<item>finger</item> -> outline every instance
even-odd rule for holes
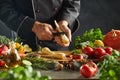
[[[53,36],[50,30],[46,28],[44,31],[44,32],[39,33],[40,39],[45,40],[50,40],[54,37]]]
[[[71,34],[71,30],[67,27],[69,26],[62,25],[61,30],[66,33],[66,35],[68,38],[71,43],[71,36],[72,38]]]
[[[57,33],[59,31],[53,30],[52,33]]]
[[[54,30],[52,31],[48,29],[46,31],[46,35],[51,39],[49,40],[53,39],[54,35],[53,34]]]
[[[47,31],[45,36],[46,36],[48,40],[51,40],[53,38],[53,34],[49,31]]]
[[[50,39],[48,35],[47,36],[45,32],[42,33],[37,37],[41,40],[49,40]]]
[[[71,30],[68,30],[66,34],[70,42],[71,42],[72,37],[71,32]]]
[[[64,44],[61,39],[60,37],[55,37],[55,42],[59,45],[63,47],[68,47],[70,43]]]
[[[60,28],[64,33],[67,29],[68,28],[64,25],[60,25]]]
[[[54,30],[52,26],[48,24],[48,27],[51,32],[55,31]]]
[[[64,46],[60,37],[55,37],[55,41],[58,45],[63,46]]]

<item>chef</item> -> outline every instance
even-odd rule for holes
[[[80,0],[0,0],[0,19],[12,30],[16,32],[19,37],[24,41],[22,42],[29,44],[33,49],[34,50],[36,49],[36,45],[40,44],[40,46],[44,47],[48,47],[53,50],[57,50],[61,48],[62,47],[68,47],[70,44],[72,36],[72,33],[77,29],[78,25],[79,27],[77,17],[79,16],[80,4]],[[61,36],[58,35],[64,35],[62,34],[66,35],[69,41],[67,44],[64,44],[61,39]],[[61,30],[61,33],[56,30],[56,26],[54,22],[54,20],[56,20],[60,30]],[[53,34],[56,33],[60,33],[56,35]]]

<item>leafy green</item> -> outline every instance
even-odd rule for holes
[[[92,41],[92,42],[98,39],[101,40],[103,40],[103,36],[102,32],[100,28],[96,28],[98,29],[91,29],[87,31],[86,30],[81,39],[82,43],[84,41]]]
[[[46,61],[41,58],[31,57],[27,57],[23,59],[30,61],[32,64],[33,69],[34,68],[38,68],[43,70],[54,69],[55,69],[55,68],[58,63],[57,61]]]
[[[35,70],[32,70],[34,69],[30,66],[22,67],[24,66],[17,66],[19,67],[15,67],[5,71],[1,71],[0,74],[0,78],[3,80],[12,80],[10,79],[15,80],[49,80],[52,79],[48,76],[41,76],[40,72]]]
[[[120,53],[116,50],[114,50],[111,57],[110,55],[108,56],[109,55],[105,56],[105,57],[103,61],[99,63],[98,62],[99,70],[98,75],[97,75],[100,79],[101,80],[119,80],[120,78],[119,74],[120,76],[120,66],[119,68],[120,64],[120,60],[117,60],[118,57],[120,57]],[[119,53],[119,54],[118,55],[118,53]]]
[[[120,55],[119,51],[115,50],[112,50],[112,55],[116,58],[118,58]]]
[[[8,46],[9,46],[9,43],[11,40],[5,36],[0,36],[0,44],[4,44]]]
[[[75,38],[75,40],[74,44],[75,48],[81,48],[82,44],[81,46],[81,43],[89,41],[89,44],[88,45],[92,47],[93,46],[94,46],[93,42],[96,40],[103,40],[104,34],[103,36],[102,32],[100,28],[98,28],[94,29],[87,30],[83,33],[82,37],[78,36]]]
[[[16,37],[15,40],[15,42],[21,43],[22,41],[23,40],[19,37]]]
[[[75,49],[71,51],[71,54],[79,54],[83,52],[79,49]]]
[[[23,59],[23,60],[27,60],[31,62],[33,67],[35,68],[46,69],[47,69],[45,65],[45,61],[43,59],[34,57],[26,57],[24,58]]]
[[[42,47],[39,45],[37,45],[37,47],[36,51],[41,51]]]

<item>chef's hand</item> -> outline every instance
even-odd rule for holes
[[[53,33],[53,29],[51,25],[46,23],[41,23],[37,21],[36,21],[33,26],[32,30],[36,35],[39,40],[51,40],[53,38],[52,31]]]
[[[72,35],[71,37],[71,31],[69,27],[68,26],[68,22],[64,20],[58,22],[59,27],[63,33],[64,31],[65,33],[65,34],[69,40],[70,41],[66,44],[63,43],[61,39],[61,36],[56,36],[55,38],[55,42],[56,42],[60,45],[64,47],[68,47],[70,44]]]

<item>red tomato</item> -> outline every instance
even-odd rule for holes
[[[73,54],[72,57],[72,59],[83,59],[83,56],[79,54]]]
[[[112,52],[113,48],[111,47],[105,47],[104,49],[108,54],[112,55]]]
[[[1,47],[0,50],[0,56],[2,53],[3,49]]]
[[[8,52],[8,47],[5,45],[1,44],[0,47],[0,54],[2,54],[6,53],[7,50]]]
[[[92,57],[93,53],[93,48],[92,48],[88,46],[84,48],[83,52],[89,56],[87,57]]]
[[[4,66],[5,65],[5,61],[1,60],[0,61],[0,67]]]
[[[87,77],[91,77],[95,75],[98,70],[98,69],[97,65],[93,62],[89,62],[85,64],[80,67],[80,74],[83,76],[89,78]]]
[[[105,50],[104,49],[99,47],[100,48],[95,48],[94,51],[94,57],[97,59],[99,59],[103,56],[107,54]]]

